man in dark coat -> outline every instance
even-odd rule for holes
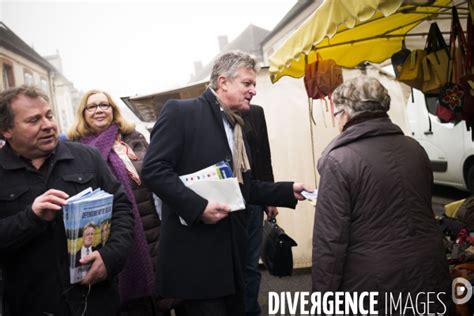
[[[379,314],[420,314],[449,313],[451,306],[451,280],[441,234],[433,214],[431,203],[432,174],[428,158],[422,147],[413,139],[404,135],[401,129],[390,121],[387,112],[390,106],[390,97],[387,90],[374,78],[362,76],[346,82],[334,91],[335,114],[341,133],[325,149],[318,163],[318,170],[321,176],[313,233],[313,261],[312,272],[313,290],[320,292],[347,291],[351,292],[378,291]],[[384,304],[385,293],[392,293],[395,302],[402,298],[397,310],[384,310],[390,307],[390,296]],[[415,305],[416,311],[405,307]]]
[[[288,182],[274,184],[251,180],[246,147],[242,133],[242,119],[234,112],[248,110],[252,98],[255,94],[256,72],[254,59],[246,54],[231,52],[223,55],[215,62],[211,76],[210,88],[197,98],[188,100],[171,100],[166,103],[152,132],[150,146],[145,158],[142,174],[145,184],[163,200],[162,221],[157,271],[158,295],[185,299],[183,311],[184,315],[244,315],[243,298],[246,238],[246,215],[244,210],[230,212],[227,205],[207,200],[185,186],[178,176],[192,173],[222,161],[228,161],[240,183],[244,200],[256,204],[295,207],[297,198],[304,199],[300,194],[304,185]],[[179,217],[183,218],[188,226],[181,225]]]
[[[271,206],[267,206],[247,204],[246,211],[248,216],[247,230],[248,234],[247,241],[247,254],[245,284],[246,288],[245,293],[245,306],[246,316],[258,316],[262,312],[258,302],[258,298],[261,278],[261,274],[258,266],[261,253],[261,248],[263,236],[263,213],[266,212],[269,218],[275,217],[278,213],[277,207]],[[261,106],[255,105],[251,105],[249,111],[241,113],[245,123],[244,128],[245,135],[251,152],[251,167],[253,178],[262,181],[274,182],[274,179],[271,160],[271,155],[264,110]]]
[[[115,315],[119,305],[119,298],[114,277],[120,272],[126,260],[133,238],[133,218],[130,210],[131,206],[121,186],[112,175],[97,150],[76,143],[58,142],[57,125],[45,94],[40,90],[32,87],[23,86],[0,92],[0,134],[7,142],[0,152],[0,224],[0,262],[3,271],[5,315]],[[62,213],[67,198],[89,187],[100,188],[114,195],[111,234],[106,246],[81,259],[81,264],[91,264],[90,269],[80,284],[71,285],[69,273],[70,259],[67,250],[67,242]]]

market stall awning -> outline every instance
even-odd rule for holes
[[[271,80],[275,82],[284,75],[299,78],[304,75],[305,63],[305,54],[309,63],[316,61],[316,52],[324,59],[333,59],[341,66],[352,68],[364,61],[380,63],[391,57],[391,55],[401,49],[404,36],[422,21],[436,16],[437,12],[441,10],[451,12],[445,7],[450,4],[452,0],[438,0],[428,6],[419,6],[404,4],[404,0],[325,0],[318,8],[286,41],[269,59]]]

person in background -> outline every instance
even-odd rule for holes
[[[195,172],[222,161],[229,162],[238,181],[245,201],[259,205],[275,205],[295,208],[298,199],[305,199],[300,193],[304,190],[303,184],[290,182],[268,183],[250,179],[250,166],[242,130],[243,121],[238,112],[249,110],[250,102],[256,91],[256,62],[251,56],[238,52],[230,52],[221,56],[216,60],[212,70],[210,87],[198,98],[185,100],[170,100],[166,102],[151,134],[150,147],[145,158],[143,168],[143,181],[162,201],[162,227],[157,268],[158,278],[158,294],[162,296],[185,299],[179,315],[206,316],[244,315],[244,280],[247,242],[246,211],[242,210],[231,212],[228,205],[205,199],[184,185],[179,176]],[[186,222],[186,226],[181,223],[179,216]]]
[[[313,292],[346,291],[352,292],[379,291],[379,312],[384,312],[384,293],[402,294],[405,303],[409,294],[413,300],[418,293],[436,292],[445,294],[428,302],[426,313],[449,313],[451,306],[451,280],[441,234],[432,210],[431,192],[433,177],[429,160],[425,151],[415,140],[404,135],[401,129],[390,120],[387,114],[391,100],[387,90],[376,78],[362,76],[343,83],[332,93],[337,124],[341,132],[324,150],[318,163],[318,170],[321,175],[313,230],[312,279]],[[419,310],[423,310],[426,301],[417,300]]]
[[[112,174],[96,149],[76,143],[58,141],[58,127],[47,97],[38,87],[21,86],[1,91],[0,96],[0,137],[6,140],[6,145],[0,151],[0,198],[0,265],[3,271],[4,289],[4,315],[116,315],[120,305],[115,278],[122,269],[133,243],[133,215],[130,210],[131,205],[121,185]],[[111,223],[113,228],[107,246],[81,259],[81,264],[91,264],[90,269],[81,283],[70,284],[69,270],[70,266],[66,234],[61,210],[67,199],[89,187],[93,189],[100,188],[114,195]]]
[[[245,311],[247,316],[260,315],[261,311],[258,301],[258,296],[260,287],[261,275],[260,271],[258,267],[261,250],[263,235],[263,213],[266,212],[268,218],[274,218],[278,213],[277,208],[272,206],[265,206],[248,204],[246,208],[247,216],[247,230],[248,234],[247,241],[247,256],[245,282]],[[274,178],[272,168],[270,148],[264,111],[262,107],[257,105],[250,105],[250,111],[241,113],[244,121],[244,132],[250,149],[251,163],[251,169],[253,178],[261,181],[274,182]]]
[[[67,136],[70,140],[96,147],[115,175],[124,187],[128,197],[132,203],[134,216],[136,220],[134,228],[135,236],[135,242],[124,269],[119,277],[119,285],[122,304],[121,312],[125,315],[135,313],[143,315],[152,315],[156,308],[153,297],[155,276],[152,259],[156,257],[160,223],[153,204],[149,190],[143,186],[141,178],[142,161],[148,146],[144,136],[136,130],[133,124],[124,119],[118,107],[109,94],[100,90],[92,90],[85,93],[79,103],[76,121],[69,131]],[[115,227],[111,226],[112,233]]]

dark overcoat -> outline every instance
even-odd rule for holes
[[[244,127],[244,131],[249,147],[251,150],[251,157],[252,173],[254,178],[260,180],[265,181],[274,182],[274,178],[271,160],[271,153],[264,110],[260,105],[251,105],[250,111],[242,114],[245,123]]]
[[[166,103],[152,132],[150,145],[143,164],[142,176],[147,186],[163,200],[162,221],[157,271],[158,291],[161,296],[189,299],[207,299],[221,297],[241,292],[243,287],[243,270],[245,265],[246,233],[245,211],[232,212],[228,217],[213,225],[206,225],[199,219],[208,202],[188,188],[179,179],[180,175],[192,173],[221,161],[228,161],[232,167],[232,154],[227,140],[219,104],[211,91],[207,90],[199,98],[186,100],[171,100]],[[259,205],[271,205],[292,207],[296,205],[291,182],[274,184],[251,180],[249,171],[244,176],[244,185],[240,187],[246,202]],[[182,217],[189,225],[181,225],[178,216]]]

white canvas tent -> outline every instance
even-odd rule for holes
[[[267,69],[263,69],[258,73],[257,84],[257,94],[251,102],[261,105],[264,109],[266,117],[272,157],[272,164],[276,181],[281,180],[292,180],[309,184],[315,184],[311,148],[313,144],[317,160],[320,156],[321,152],[333,138],[337,136],[339,132],[332,124],[331,112],[325,112],[325,101],[315,100],[313,116],[317,125],[313,127],[314,144],[311,143],[307,97],[303,81],[288,77],[282,77],[275,85],[270,82]],[[277,221],[298,244],[293,250],[295,268],[311,266],[312,237],[315,208],[307,201],[298,203],[297,210],[281,209]],[[369,75],[375,77],[388,89],[392,100],[389,115],[393,122],[400,126],[406,135],[410,134],[406,110],[406,106],[411,91],[407,86],[397,81],[393,76],[377,66],[368,64],[365,71]],[[343,76],[345,80],[361,75],[362,71],[358,69],[344,69]]]

